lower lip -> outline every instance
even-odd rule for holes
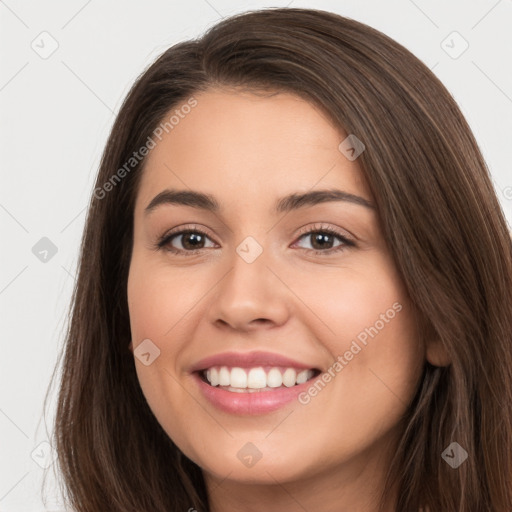
[[[232,414],[247,415],[255,415],[268,413],[282,408],[297,398],[299,394],[309,388],[315,379],[315,377],[304,383],[290,387],[280,387],[272,390],[251,392],[232,392],[218,387],[214,387],[204,382],[198,373],[193,373],[194,378],[198,384],[200,390],[205,397],[215,406],[221,410]]]

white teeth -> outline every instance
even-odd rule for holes
[[[247,388],[247,373],[241,368],[235,367],[231,369],[230,378],[230,386],[238,388]],[[211,383],[213,387],[213,385],[215,384]]]
[[[295,385],[296,383],[296,379],[297,375],[295,370],[291,368],[288,368],[283,375],[283,384],[287,387],[291,387]]]
[[[219,384],[218,371],[216,368],[211,368],[210,371],[210,382],[212,386],[216,386]]]
[[[231,381],[230,378],[230,372],[228,368],[226,367],[221,367],[219,373],[219,385],[222,386],[229,386]]]
[[[261,368],[254,368],[249,371],[247,382],[247,387],[249,388],[256,389],[263,388],[267,386],[267,379],[265,371]]]
[[[308,370],[304,370],[297,374],[297,376],[296,380],[297,384],[301,384],[307,381],[309,377],[308,376]]]
[[[314,374],[314,370],[303,370],[298,372],[293,368],[287,368],[283,371],[277,367],[272,368],[267,372],[261,367],[246,369],[238,367],[229,368],[225,366],[220,367],[212,367],[208,369],[204,373],[208,382],[213,386],[221,386],[229,388],[230,391],[257,390],[265,388],[292,387],[298,384],[303,384],[312,378]]]
[[[280,371],[276,368],[273,368],[268,372],[267,377],[267,385],[272,388],[279,387],[282,385],[282,375]]]

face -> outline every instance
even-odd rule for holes
[[[348,135],[333,125],[315,106],[291,94],[279,94],[269,97],[211,89],[195,96],[197,104],[161,139],[148,155],[137,195],[134,216],[134,240],[128,283],[128,297],[134,358],[140,385],[154,416],[181,450],[214,478],[247,482],[296,481],[323,473],[334,473],[359,461],[369,462],[395,433],[396,426],[416,390],[425,354],[420,344],[411,305],[381,233],[379,219],[356,158],[338,147]]]

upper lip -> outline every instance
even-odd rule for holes
[[[232,367],[251,368],[261,366],[287,367],[301,369],[311,369],[315,367],[310,364],[300,362],[279,354],[259,351],[245,353],[235,352],[226,352],[213,355],[202,359],[196,363],[191,368],[191,372],[201,371],[216,366],[223,366]]]

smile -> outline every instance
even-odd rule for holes
[[[265,352],[224,352],[207,357],[195,363],[189,368],[189,372],[198,387],[200,392],[208,404],[225,413],[240,415],[259,415],[275,411],[296,402],[297,396],[311,385],[313,380],[321,374],[322,370],[303,362],[291,359],[281,354]]]
[[[218,387],[230,392],[236,392],[240,393],[249,392],[254,392],[271,391],[277,388],[288,388],[305,383],[317,375],[320,370],[310,369],[299,369],[288,367],[258,367],[248,368],[221,366],[214,366],[202,371],[202,378],[213,387]]]

